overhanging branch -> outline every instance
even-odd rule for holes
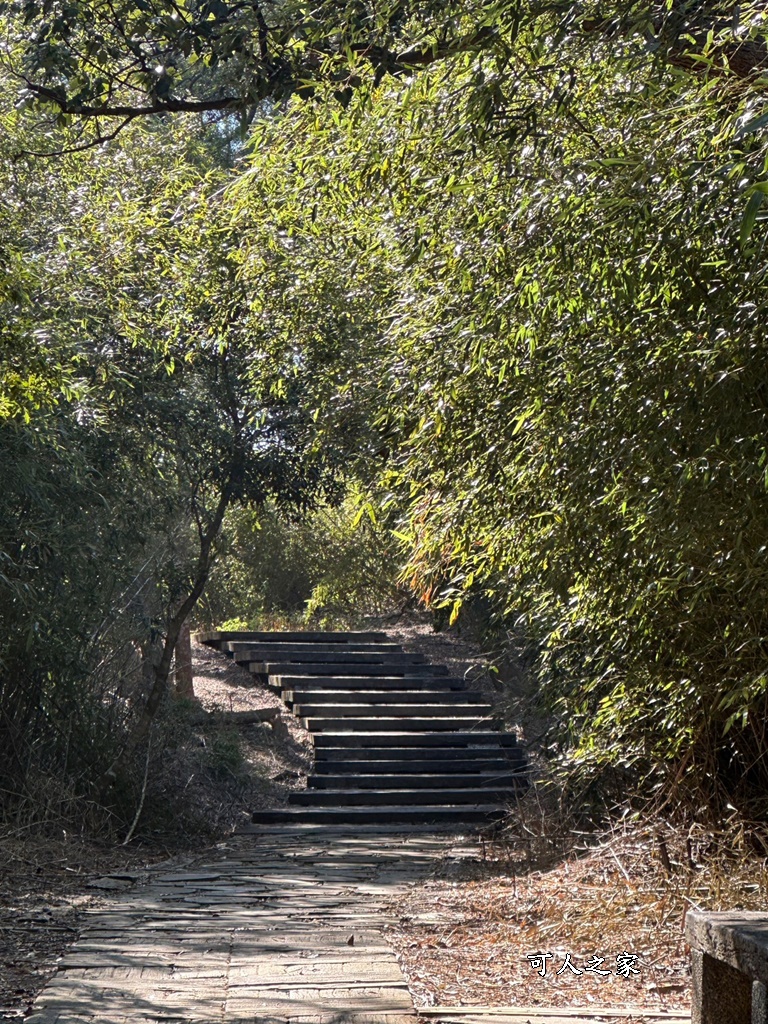
[[[678,24],[676,32],[670,32],[670,19],[666,12],[652,18],[643,34],[651,52],[659,52],[664,62],[674,67],[701,73],[730,74],[739,79],[755,78],[768,71],[768,44],[762,39],[738,39],[734,22],[713,24],[703,29],[701,25]],[[593,16],[578,22],[578,30],[590,35],[601,34],[609,38],[619,39],[638,32],[638,27],[616,18]],[[714,38],[710,38],[709,29],[714,32]],[[723,34],[718,41],[717,31]]]
[[[57,91],[25,79],[28,89],[41,100],[55,104],[61,114],[90,118],[103,117],[118,117],[130,119],[157,114],[186,112],[195,113],[242,109],[249,101],[244,97],[228,96],[205,100],[183,99],[156,100],[151,103],[138,105],[124,104],[107,104],[91,105],[67,102]]]
[[[22,150],[14,154],[14,159],[18,160],[24,157],[41,157],[45,158],[61,156],[67,154],[83,152],[97,147],[115,139],[138,115],[131,115],[124,118],[112,131],[104,133],[97,129],[96,136],[85,143],[78,143],[70,147],[64,147],[54,150],[45,151],[29,150]]]
[[[646,40],[665,63],[694,73],[717,75],[730,74],[739,79],[755,78],[768,72],[768,46],[763,39],[739,39],[732,25],[714,24],[714,43],[708,31],[710,27],[699,24],[676,25],[674,33],[667,13],[659,12],[645,23]],[[148,96],[145,102],[73,102],[61,90],[23,78],[29,92],[39,100],[54,107],[61,114],[84,119],[119,118],[124,121],[118,130],[101,137],[105,140],[113,137],[132,120],[146,116],[174,113],[241,112],[254,105],[253,96],[231,94],[205,99]],[[502,38],[498,29],[487,24],[472,33],[439,42],[417,44],[401,51],[371,43],[357,43],[350,48],[355,58],[367,61],[378,73],[399,76],[431,65],[462,53],[484,50]],[[269,52],[270,30],[256,0],[252,0],[260,54],[255,71],[262,73],[263,94],[268,95],[280,77],[280,92],[290,91],[318,74],[322,62],[330,59],[337,71],[344,66],[349,51],[315,49],[309,67],[290,67]],[[569,15],[574,33],[601,34],[608,39],[628,38],[643,31],[640,25],[628,18],[591,16],[580,19],[571,5]],[[359,82],[351,68],[347,86],[354,87]],[[278,65],[283,73],[277,77],[275,71]],[[724,32],[721,40],[717,38],[717,30]]]

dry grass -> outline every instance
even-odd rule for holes
[[[557,856],[556,849],[567,837],[555,830],[549,835],[519,820],[504,838],[480,844],[476,862],[447,864],[444,876],[416,887],[393,905],[401,924],[391,935],[418,1005],[456,1005],[641,1006],[659,1009],[685,1009],[689,1006],[690,956],[682,934],[688,908],[768,910],[765,833],[733,822],[719,834],[694,826],[684,830],[665,822],[626,817],[601,836],[567,835],[568,850]],[[593,956],[605,958],[599,969],[612,971],[607,977],[587,972],[577,975],[563,964],[568,952],[575,968],[582,971]],[[635,954],[637,974],[618,976],[617,956]],[[529,962],[528,955],[550,953],[545,978]]]
[[[439,877],[418,886],[392,904],[401,924],[389,935],[398,952],[417,1005],[510,1005],[644,1007],[669,1010],[688,1009],[690,996],[690,954],[683,937],[687,910],[751,909],[768,913],[768,830],[731,819],[718,833],[699,825],[680,825],[654,816],[615,814],[613,826],[601,833],[578,831],[578,808],[563,809],[556,784],[533,788],[514,810],[502,832],[479,843],[476,861],[447,860]],[[550,779],[550,770],[534,741],[547,724],[530,718],[522,663],[506,665],[503,692],[487,680],[488,653],[450,634],[433,634],[423,622],[400,624],[397,637],[408,649],[421,650],[432,660],[451,663],[452,670],[478,681],[490,697],[501,701],[508,725],[518,728],[539,779]],[[563,964],[567,953],[576,970],[583,970],[592,957],[604,957],[600,968],[612,974],[574,973]],[[618,955],[635,954],[637,974],[617,977]],[[551,953],[544,978],[529,962],[528,955]]]
[[[310,735],[289,711],[278,696],[257,681],[250,672],[218,652],[198,643],[193,643],[194,688],[196,697],[207,711],[234,712],[274,708],[281,712],[274,724],[239,727],[239,748],[244,761],[244,772],[239,773],[248,785],[237,794],[240,810],[241,822],[237,821],[237,813],[226,822],[231,828],[245,822],[250,811],[285,804],[290,792],[306,788],[306,780],[313,761],[313,750]]]
[[[27,1015],[36,994],[55,971],[57,961],[77,937],[82,914],[87,910],[103,906],[112,894],[103,892],[93,880],[98,875],[112,876],[130,887],[131,879],[140,880],[150,865],[167,857],[166,852],[133,846],[114,847],[87,841],[62,833],[61,838],[32,836],[22,829],[0,830],[0,1021],[20,1021]],[[169,863],[184,864],[191,857],[177,854]]]

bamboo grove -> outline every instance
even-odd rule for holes
[[[487,629],[527,650],[538,699],[552,722],[550,745],[583,795],[635,792],[707,815],[765,816],[768,779],[767,695],[768,481],[766,350],[766,18],[762,4],[424,4],[240,7],[219,4],[127,4],[118,25],[93,5],[6,7],[3,249],[1,257],[4,500],[2,504],[3,726],[13,738],[12,791],[19,794],[45,740],[61,762],[77,730],[111,737],[102,751],[80,741],[81,793],[89,793],[121,750],[137,748],[167,689],[169,636],[201,599],[217,550],[225,550],[241,505],[290,525],[318,509],[357,505],[347,528],[376,532],[381,592],[398,585],[454,620],[481,608]],[[135,701],[120,698],[119,653],[129,644],[153,667]],[[43,10],[47,28],[30,44],[21,29]],[[77,33],[103,39],[86,60]]]

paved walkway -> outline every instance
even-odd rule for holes
[[[149,882],[119,897],[108,909],[90,914],[80,938],[38,1000],[27,1024],[134,1024],[185,1022],[252,1024],[415,1024],[418,1019],[397,961],[382,936],[386,900],[409,883],[425,876],[450,846],[452,855],[476,855],[476,849],[462,850],[445,836],[344,828],[285,827],[236,836],[193,869],[154,871]]]

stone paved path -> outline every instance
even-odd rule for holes
[[[37,1001],[27,1024],[146,1024],[150,1022],[220,1022],[238,1024],[414,1024],[418,1021],[402,973],[381,932],[388,919],[383,905],[396,891],[425,876],[450,846],[452,856],[477,855],[446,836],[343,827],[284,826],[278,830],[259,829],[233,838],[191,869],[154,871],[148,883],[120,896],[108,909],[90,914],[80,938]]]

